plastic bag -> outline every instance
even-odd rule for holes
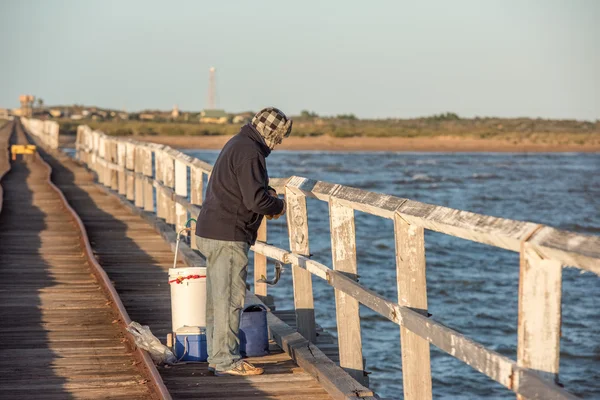
[[[148,326],[143,326],[136,322],[132,321],[126,329],[133,335],[135,343],[138,347],[148,352],[155,364],[174,364],[177,360],[172,351],[166,346],[161,343],[159,339],[154,336]]]

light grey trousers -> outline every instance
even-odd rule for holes
[[[248,263],[249,244],[245,242],[215,240],[196,236],[196,244],[197,248],[207,261],[207,289],[206,324],[208,363],[214,364],[216,371],[225,371],[235,367],[241,358],[239,350],[239,336],[240,314],[244,304]]]

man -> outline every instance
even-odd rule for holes
[[[213,369],[216,375],[260,375],[264,370],[242,360],[239,351],[239,334],[240,312],[244,305],[249,247],[255,243],[258,229],[264,216],[277,218],[286,212],[285,202],[277,197],[275,190],[269,187],[265,159],[278,144],[291,133],[292,121],[280,110],[271,107],[262,110],[254,116],[251,122],[241,128],[240,132],[226,143],[214,165],[207,188],[206,197],[197,220],[196,232],[198,249],[207,260],[207,305],[206,310],[208,357],[209,369]]]

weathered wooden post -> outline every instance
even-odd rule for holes
[[[98,136],[97,132],[93,131],[92,132],[92,141],[91,146],[90,161],[91,165],[90,168],[97,174],[98,178],[99,182],[100,180],[100,176],[98,172],[98,166],[97,162],[98,156]]]
[[[109,159],[110,163],[110,179],[111,177],[110,185],[111,189],[117,192],[119,188],[118,175],[118,170],[115,168],[118,163],[118,145],[115,139],[111,139],[109,147],[110,149],[110,155]]]
[[[127,142],[126,145],[126,160],[125,164],[126,172],[126,196],[128,200],[133,201],[135,198],[135,177],[132,173],[136,168],[136,148],[133,143]]]
[[[426,264],[424,238],[424,228],[407,222],[399,214],[395,214],[394,219],[396,250],[398,299],[399,305],[408,307],[427,315]],[[430,400],[432,396],[432,389],[430,363],[430,343],[416,334],[401,326],[401,344],[404,399],[409,400]]]
[[[103,155],[103,144],[101,136],[99,132],[94,131],[93,156],[93,162],[94,168],[93,168],[97,175],[100,183],[103,183],[103,170],[102,165],[101,152]]]
[[[118,172],[118,190],[119,194],[124,195],[126,194],[126,144],[121,141],[117,141],[117,157],[119,169]]]
[[[79,125],[77,128],[75,144],[76,153],[76,159],[78,160],[82,160],[81,155],[81,150],[80,150],[82,143],[82,135],[83,137],[82,129],[82,125]]]
[[[201,206],[203,202],[203,177],[204,171],[200,167],[196,166],[190,166],[190,180],[191,188],[190,199],[192,204],[199,205]],[[191,244],[192,248],[196,249],[196,245],[195,224],[191,234]],[[193,214],[192,218],[196,219],[198,216]]]
[[[155,211],[154,204],[154,187],[152,183],[147,181],[147,179],[153,179],[153,171],[152,166],[153,150],[149,148],[144,146],[141,152],[143,159],[141,160],[143,164],[143,173],[145,177],[143,184],[144,210],[152,213]]]
[[[104,152],[101,154],[103,166],[103,181],[102,183],[106,186],[110,187],[111,183],[111,171],[108,163],[110,159],[110,140],[104,136],[102,141]]]
[[[356,380],[364,385],[368,385],[367,377],[364,373],[364,364],[362,352],[361,330],[360,325],[359,302],[354,298],[337,289],[335,291],[337,324],[340,365]],[[330,223],[333,269],[339,271],[356,281],[358,276],[356,253],[356,244],[354,210],[339,203],[334,197],[329,200]]]
[[[154,150],[155,158],[155,180],[160,183],[164,183],[164,175],[163,154],[162,150]],[[166,219],[166,212],[165,197],[163,191],[157,186],[156,191],[157,212],[156,213],[159,218]]]
[[[171,189],[175,189],[175,176],[174,159],[167,151],[163,151],[163,163],[164,173],[163,178],[165,186]],[[166,193],[164,194],[165,206],[165,219],[168,224],[175,224],[176,220],[175,202],[171,196]]]
[[[104,145],[104,141],[102,137],[98,134],[97,136],[96,155],[95,159],[96,171],[98,178],[99,183],[104,183],[104,168],[103,163]]]
[[[263,282],[259,282],[262,276],[267,277],[267,258],[263,255],[256,252],[254,254],[254,292],[263,302],[266,300],[267,292],[267,284]],[[267,242],[267,219],[264,217],[262,222],[257,233],[257,241]]]
[[[543,259],[530,244],[525,241],[521,244],[518,314],[518,332],[517,365],[521,367],[533,369],[545,378],[551,381],[558,381],[560,350],[561,322],[562,268],[561,262],[555,260]],[[525,398],[517,394],[517,399],[522,400]]]
[[[193,166],[195,167],[190,167],[191,192],[190,197],[191,195],[191,201],[193,204],[201,206],[203,202],[203,179],[204,171],[199,167]]]
[[[188,192],[188,187],[187,174],[188,168],[186,163],[178,159],[175,159],[175,193],[180,196],[187,198]],[[175,210],[176,218],[175,217],[176,232],[178,232],[185,227],[188,218],[187,213],[187,209],[182,205],[176,202],[175,206]]]
[[[292,270],[294,297],[297,327],[299,333],[303,335],[306,339],[314,343],[316,339],[314,308],[314,298],[312,284],[312,276],[310,272],[296,265],[292,265]],[[308,218],[306,204],[306,199],[302,193],[293,191],[293,188],[286,187],[285,193],[285,197],[287,204],[287,220],[289,235],[290,248],[292,252],[309,257]]]
[[[144,207],[145,202],[144,193],[144,182],[142,176],[144,169],[144,150],[141,146],[137,146],[134,148],[135,152],[135,166],[134,170],[135,174],[135,201],[134,203],[136,207],[140,208]]]

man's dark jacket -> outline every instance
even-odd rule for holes
[[[241,131],[226,143],[215,163],[207,186],[206,197],[197,220],[196,235],[201,237],[219,240],[232,241],[244,241],[251,245],[255,243],[258,229],[264,215],[276,215],[282,213],[284,204],[282,200],[268,194],[268,177],[265,160],[271,151],[257,131],[249,124],[242,127]]]

